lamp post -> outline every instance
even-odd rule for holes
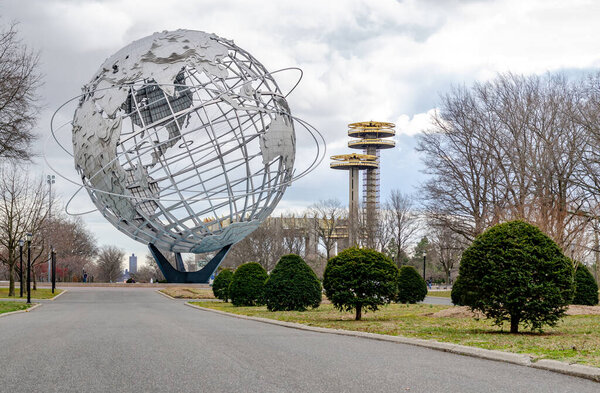
[[[50,223],[52,219],[52,186],[55,182],[55,175],[47,175],[47,183],[49,187],[49,201],[48,216]],[[50,253],[48,261],[48,281],[52,280],[51,279],[52,261],[52,257]],[[52,250],[52,245],[51,248]]]
[[[20,260],[20,296],[22,299],[23,295],[23,289],[24,285],[23,274],[23,250],[24,240],[20,238],[19,242]]]
[[[27,232],[26,236],[27,246],[28,257],[27,264],[27,303],[30,304],[31,302],[31,292],[30,288],[31,278],[31,254],[30,250],[31,246],[32,234]]]
[[[53,247],[51,250],[51,268],[52,272],[51,276],[52,280],[52,294],[54,294],[56,286],[56,253]]]
[[[423,278],[425,281],[426,273],[426,256],[427,254],[425,250],[423,253]]]

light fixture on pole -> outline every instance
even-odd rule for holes
[[[425,250],[423,253],[423,278],[425,281],[426,273],[426,256],[427,254]]]
[[[24,282],[23,269],[23,250],[24,240],[20,239],[18,243],[19,243],[20,259],[20,265],[19,269],[20,273],[20,296],[22,299],[23,295]]]
[[[28,254],[27,261],[27,303],[30,304],[31,302],[31,292],[30,288],[31,278],[31,251],[30,253],[31,246],[32,234],[28,232],[26,235],[27,246],[27,250]]]

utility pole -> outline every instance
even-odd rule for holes
[[[51,250],[51,266],[52,272],[51,270],[52,276],[52,294],[54,294],[56,285],[56,254],[53,248]]]
[[[31,232],[26,234],[27,246],[27,299],[27,303],[30,304],[31,302],[31,251],[31,244],[32,236]]]
[[[20,268],[19,266],[20,274],[20,296],[22,299],[23,295],[24,285],[23,262],[23,252],[24,240],[20,238],[19,242],[20,260]]]
[[[594,238],[595,242],[594,246],[594,254],[595,258],[594,267],[594,277],[597,283],[598,281],[598,273],[600,262],[600,253],[599,247],[600,249],[600,244],[598,232],[598,221],[596,220],[593,225],[594,233]]]
[[[426,256],[427,254],[425,250],[423,253],[423,279],[426,280]]]
[[[49,186],[49,206],[48,215],[49,221],[51,224],[52,215],[51,217],[52,211],[52,186],[55,182],[55,175],[47,175],[47,183]],[[50,282],[51,281],[52,273],[51,274],[52,266],[52,251],[50,251],[48,255],[48,282]],[[47,234],[49,238],[50,232],[50,231],[47,231]],[[50,244],[50,250],[52,250],[52,244]]]

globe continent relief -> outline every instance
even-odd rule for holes
[[[75,166],[92,201],[105,218],[121,231],[134,239],[166,251],[199,253],[214,251],[239,241],[255,229],[274,209],[292,178],[295,155],[295,130],[289,107],[274,78],[254,57],[228,40],[199,31],[179,30],[156,33],[131,43],[106,60],[84,89],[74,116],[72,135]]]

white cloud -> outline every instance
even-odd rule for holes
[[[419,113],[412,116],[402,115],[395,121],[397,134],[403,134],[411,136],[415,135],[431,127],[432,125],[431,121],[432,117],[436,114],[437,110],[435,108],[423,113]]]
[[[42,92],[46,108],[39,122],[39,134],[48,134],[50,114],[63,102],[76,95],[106,58],[128,43],[156,31],[181,28],[204,30],[231,39],[251,53],[270,70],[299,65],[304,71],[304,79],[289,98],[293,113],[320,129],[328,143],[328,155],[346,153],[347,123],[366,120],[391,121],[397,124],[397,149],[382,153],[382,191],[394,188],[410,191],[421,179],[418,157],[413,150],[415,135],[428,126],[429,117],[439,104],[438,96],[454,84],[466,84],[491,78],[498,72],[542,73],[550,70],[594,68],[600,65],[600,25],[597,21],[600,3],[592,1],[524,0],[477,1],[377,0],[288,1],[256,2],[225,0],[196,1],[188,0],[109,0],[103,1],[43,0],[4,0],[0,5],[1,22],[18,19],[25,42],[42,50],[42,64],[46,82]],[[300,180],[289,189],[281,203],[280,209],[289,209],[332,197],[346,201],[347,173],[330,170],[327,158],[313,174]],[[140,247],[112,228],[98,214],[85,219],[103,243],[117,243],[138,253]],[[77,178],[69,159],[59,152],[51,150],[48,155],[71,178]],[[89,199],[83,192],[73,204],[78,210],[92,207]],[[291,87],[296,76],[292,73],[277,75],[284,89]],[[77,188],[61,180],[57,187],[65,198]],[[299,168],[306,164],[306,144],[302,142],[297,159]],[[70,144],[68,132],[63,140]],[[69,121],[68,114],[60,121]]]

